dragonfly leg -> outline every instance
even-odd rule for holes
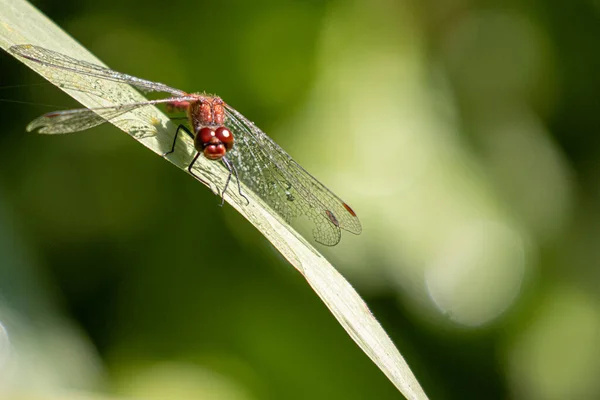
[[[177,129],[172,143],[171,149],[167,152],[163,154],[163,157],[165,157],[169,154],[173,153],[175,148],[176,143],[179,132],[182,130],[193,140],[194,138],[193,134],[190,132],[188,128],[181,124],[180,124]]]
[[[222,199],[221,206],[225,205],[224,204],[224,195],[227,189],[231,179],[232,173],[232,169],[230,164],[226,158],[222,158],[221,160],[225,166],[226,166],[229,171],[229,174],[223,189],[222,194]]]
[[[246,200],[246,205],[250,205],[249,199],[242,193],[240,181],[238,172],[234,164],[231,164],[228,159],[222,158],[223,161],[229,170],[230,172],[230,177],[231,175],[232,171],[235,176],[237,182],[238,190],[239,195]]]
[[[198,151],[190,164],[187,169],[189,173],[202,183],[209,187],[213,193],[217,196],[219,196],[220,195],[218,191],[213,190],[211,185],[199,176],[193,172],[193,166],[197,160],[201,153],[199,152]]]

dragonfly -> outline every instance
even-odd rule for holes
[[[76,59],[61,53],[31,44],[13,45],[8,50],[11,54],[40,64],[53,70],[53,76],[61,85],[102,97],[96,85],[92,86],[82,76],[131,85],[142,92],[158,92],[167,93],[172,97],[94,108],[83,108],[51,112],[38,117],[27,126],[28,131],[39,129],[38,133],[53,134],[79,132],[100,125],[141,107],[165,104],[168,111],[185,111],[189,126],[178,124],[170,150],[163,154],[164,158],[174,152],[178,136],[182,133],[190,137],[193,141],[196,152],[187,169],[189,173],[210,187],[201,177],[194,173],[194,165],[200,156],[212,161],[221,162],[230,173],[220,194],[223,198],[233,175],[237,180],[239,193],[247,200],[241,191],[240,181],[257,195],[291,226],[300,218],[308,219],[315,241],[326,246],[334,246],[340,242],[342,229],[357,235],[362,231],[361,223],[352,208],[304,169],[285,151],[254,124],[217,96],[198,93],[188,93],[161,83],[142,79],[85,61]]]

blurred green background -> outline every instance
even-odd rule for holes
[[[76,3],[48,0],[33,3],[112,68],[186,90],[215,93],[256,123],[313,174],[352,205],[363,222],[363,235],[344,234],[338,247],[320,249],[362,294],[432,399],[600,399],[600,94],[600,1],[567,2],[419,1],[414,0],[294,1],[289,0],[227,1],[81,1]],[[250,224],[201,185],[111,126],[59,138],[24,133],[25,125],[40,114],[78,104],[4,52],[0,56],[0,98],[37,104],[2,103],[0,190],[0,397],[10,389],[47,393],[100,393],[108,398],[179,399],[397,399],[401,395],[346,334],[301,277]]]

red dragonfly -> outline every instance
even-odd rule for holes
[[[130,85],[144,92],[167,92],[173,97],[98,108],[86,108],[52,112],[35,119],[27,127],[28,132],[40,127],[39,132],[51,134],[77,132],[97,126],[138,108],[165,103],[168,109],[176,109],[186,112],[191,130],[183,124],[178,126],[171,149],[164,156],[173,152],[178,135],[183,132],[192,138],[197,152],[187,168],[190,173],[206,184],[192,169],[200,154],[210,160],[219,161],[228,169],[229,175],[221,194],[226,192],[232,175],[238,179],[238,192],[243,196],[239,182],[243,183],[255,193],[287,222],[292,224],[300,217],[307,217],[311,223],[314,239],[323,245],[334,246],[341,240],[341,229],[360,235],[362,228],[357,216],[350,206],[333,193],[298,164],[278,145],[250,121],[216,96],[181,91],[163,84],[135,77],[84,61],[38,46],[27,44],[9,47],[8,52],[53,69],[53,77],[64,86],[99,96],[97,87],[87,87],[84,79],[77,79],[83,75]]]

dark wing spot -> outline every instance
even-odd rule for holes
[[[339,227],[339,223],[337,219],[334,214],[330,211],[329,210],[325,210],[325,212],[331,222],[337,227]]]
[[[353,210],[348,204],[344,203],[342,204],[345,209],[354,217],[356,217],[357,216],[355,212]]]

